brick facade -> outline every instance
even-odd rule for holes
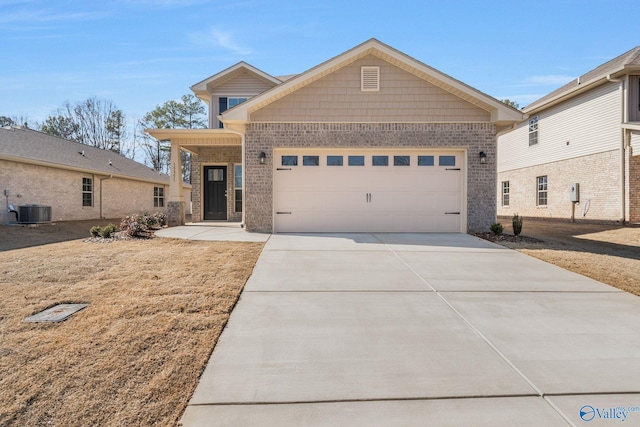
[[[640,152],[634,152],[633,148],[629,147],[627,148],[626,169],[627,173],[626,188],[627,186],[626,193],[627,198],[626,203],[626,208],[628,221],[634,223],[640,223]]]
[[[386,148],[403,147],[407,148],[462,149],[467,150],[469,158],[466,174],[467,208],[467,231],[486,231],[496,219],[496,132],[494,124],[485,123],[434,123],[428,124],[388,123],[254,123],[248,126],[245,139],[245,216],[246,226],[249,231],[272,232],[273,216],[273,149],[290,147],[303,148],[309,147],[332,148]],[[477,156],[481,150],[487,154],[487,164],[480,164]],[[263,151],[267,154],[265,165],[259,164],[258,155]],[[201,186],[194,181],[194,191]]]
[[[107,218],[117,219],[133,213],[154,212],[167,212],[168,185],[118,178],[108,178],[104,175],[100,175],[10,161],[0,160],[0,183],[2,191],[8,190],[9,197],[4,199],[18,209],[19,205],[36,204],[51,206],[52,214],[52,221],[68,221]],[[93,206],[82,206],[82,177],[93,178]],[[163,187],[165,196],[165,208],[154,208],[154,186]],[[5,223],[15,220],[15,214],[9,214],[5,206],[0,212],[0,222]]]
[[[499,173],[498,180],[498,195],[497,200],[499,216],[511,216],[516,213],[525,217],[570,220],[572,205],[569,194],[571,183],[579,183],[580,201],[575,207],[575,220],[615,222],[621,220],[621,205],[620,154],[619,149],[607,152]],[[537,206],[537,180],[538,176],[547,176],[548,190],[548,204],[544,206]],[[510,193],[510,206],[502,206],[501,190],[503,181],[509,181]],[[636,182],[640,175],[636,169]],[[635,194],[637,194],[637,184],[632,184],[636,189]],[[631,164],[635,163],[637,168],[638,163],[631,160]]]
[[[193,204],[192,221],[197,222],[202,221],[202,172],[204,166],[215,165],[227,165],[227,221],[242,221],[242,212],[235,212],[234,164],[238,164],[242,163],[242,154],[241,147],[235,146],[221,146],[219,147],[203,147],[199,149],[199,153],[193,156],[192,161],[191,177],[192,181],[192,200]]]

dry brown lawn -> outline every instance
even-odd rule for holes
[[[92,243],[78,240],[0,251],[0,426],[90,426],[175,425],[187,404],[214,346],[263,247],[262,243],[200,242],[165,239]],[[64,322],[54,324],[22,322],[24,318],[58,303],[89,303],[88,307]],[[9,235],[17,233],[25,236],[24,247],[37,240],[40,233],[0,227],[0,239],[7,243]]]

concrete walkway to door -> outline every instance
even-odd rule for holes
[[[626,417],[626,425],[640,425],[640,298],[483,240],[462,234],[290,234],[271,236],[217,345],[181,422],[185,426],[461,426],[516,426],[613,425],[610,416]]]

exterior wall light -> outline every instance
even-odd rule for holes
[[[487,156],[486,153],[484,151],[481,151],[479,154],[480,163],[485,165]]]
[[[259,157],[260,164],[265,164],[266,157],[266,153],[264,152],[260,152]]]

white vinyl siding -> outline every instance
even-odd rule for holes
[[[608,151],[618,148],[620,143],[620,132],[621,104],[618,83],[609,83],[537,114],[539,118],[538,144],[529,147],[529,125],[528,120],[520,123],[516,129],[498,138],[498,168],[499,172],[559,161]]]

